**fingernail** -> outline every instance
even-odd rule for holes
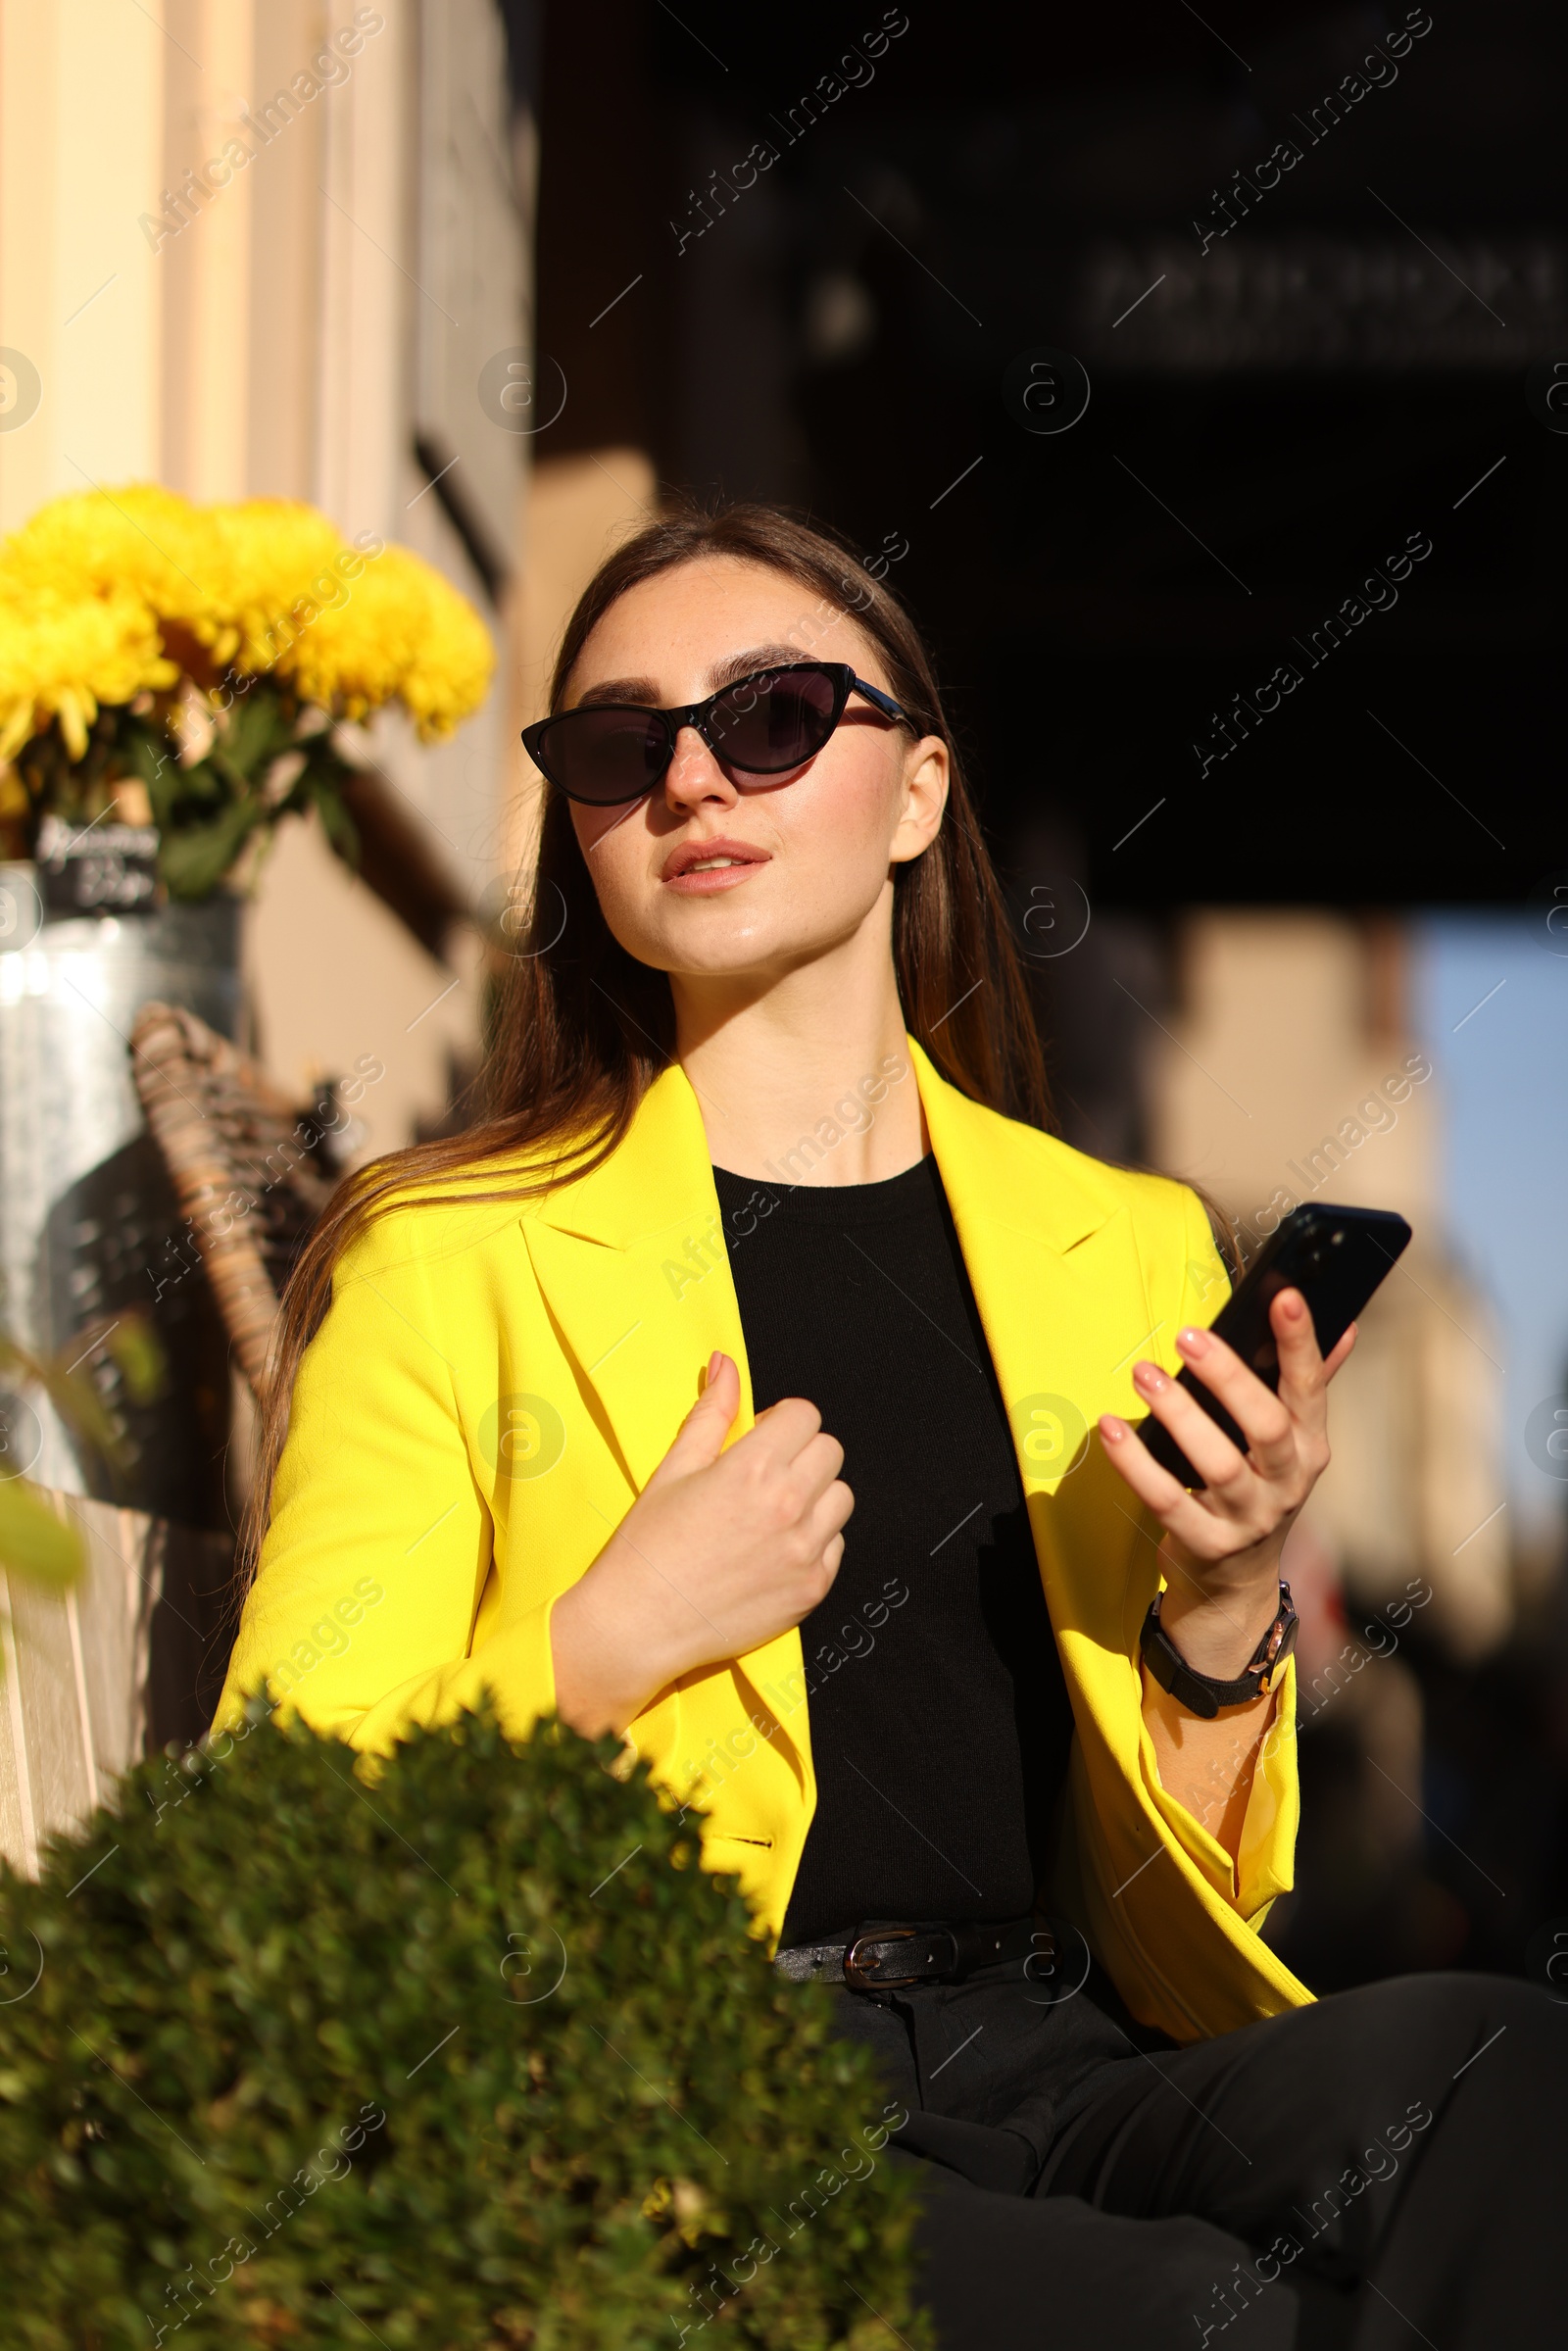
[[[1299,1318],[1305,1311],[1304,1301],[1298,1292],[1287,1292],[1283,1298],[1284,1309],[1292,1319]]]
[[[721,1351],[715,1349],[710,1355],[707,1369],[706,1379],[708,1384],[711,1384],[716,1377],[723,1358]]]
[[[1126,1425],[1118,1418],[1109,1414],[1102,1414],[1100,1418],[1099,1425],[1103,1439],[1108,1443],[1114,1444],[1119,1443],[1125,1438],[1127,1431]]]
[[[1208,1344],[1208,1333],[1195,1327],[1185,1327],[1177,1333],[1176,1343],[1179,1349],[1185,1354],[1200,1355],[1206,1348]]]
[[[1157,1394],[1169,1384],[1166,1375],[1151,1362],[1141,1361],[1134,1366],[1134,1380],[1141,1387]]]

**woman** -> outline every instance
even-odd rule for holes
[[[514,1735],[553,1709],[587,1735],[617,1731],[702,1817],[706,1863],[740,1876],[784,1974],[837,1984],[844,2032],[868,2039],[911,2116],[898,2142],[929,2183],[926,2284],[947,2345],[1186,2343],[1237,2324],[1252,2344],[1513,2341],[1541,2312],[1556,2150],[1543,2075],[1563,2084],[1562,2019],[1525,1985],[1451,1977],[1379,1985],[1317,2006],[1258,1935],[1272,1897],[1290,1885],[1297,1801],[1284,1539],[1327,1459],[1326,1390],[1354,1334],[1322,1362],[1298,1294],[1277,1299],[1278,1397],[1206,1331],[1226,1280],[1200,1201],[1176,1184],[1096,1164],[1054,1140],[1028,1004],[928,661],[907,615],[822,534],[755,507],[652,525],[605,563],[566,627],[548,718],[526,738],[549,781],[531,932],[499,1025],[491,1123],[369,1170],[317,1233],[291,1289],[256,1519],[267,1528],[223,1703],[261,1685],[368,1751],[492,1690]],[[1147,1454],[1133,1422],[1152,1410],[1207,1479],[1191,1494]],[[1250,1443],[1244,1457],[1168,1376],[1181,1359],[1227,1404]]]

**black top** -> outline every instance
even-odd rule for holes
[[[808,1397],[845,1449],[844,1475],[857,1499],[833,1592],[801,1625],[818,1799],[782,1933],[784,1945],[829,1939],[870,1921],[986,1920],[1029,1913],[1070,1741],[1070,1712],[1028,1523],[1005,1413],[934,1157],[883,1183],[816,1189],[771,1187],[714,1170],[758,1410],[788,1396]]]

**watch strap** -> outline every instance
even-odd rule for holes
[[[1228,1681],[1200,1674],[1184,1659],[1160,1622],[1160,1593],[1153,1597],[1141,1629],[1139,1648],[1152,1676],[1185,1709],[1204,1719],[1212,1719],[1223,1707],[1250,1702],[1276,1686],[1277,1677],[1295,1644],[1298,1624],[1288,1583],[1281,1581],[1279,1609],[1241,1675]]]

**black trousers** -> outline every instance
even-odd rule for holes
[[[1098,1972],[1077,1995],[1055,2000],[1013,1969],[887,1994],[839,1993],[842,2032],[870,2045],[909,2120],[888,2143],[893,2160],[918,2168],[927,2193],[922,2234],[923,2283],[943,2351],[1190,2351],[1221,2338],[1226,2351],[1528,2351],[1568,2338],[1568,2281],[1560,2249],[1568,2195],[1568,2007],[1521,1981],[1450,1974],[1385,1981],[1185,2049],[1136,2028]]]

